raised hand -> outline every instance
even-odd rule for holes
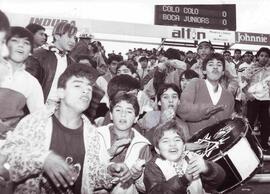
[[[108,173],[112,176],[118,178],[120,182],[124,183],[130,180],[132,176],[132,175],[129,169],[126,165],[127,164],[121,163],[113,163],[108,166]]]
[[[202,158],[204,157],[197,154],[193,153],[192,156],[189,161],[188,166],[186,173],[190,176],[191,175],[193,179],[197,179],[200,175],[202,173],[207,173],[209,169],[204,159]]]
[[[139,178],[142,174],[143,172],[143,167],[146,161],[144,160],[142,160],[138,159],[136,163],[130,168],[131,176],[132,174],[132,179],[135,180]]]
[[[174,117],[175,119],[175,113],[174,109],[170,108],[162,112],[160,119],[160,124],[163,124],[173,119]]]

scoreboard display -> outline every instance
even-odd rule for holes
[[[179,26],[191,27],[196,28],[204,28],[222,30],[227,30],[236,31],[236,8],[235,4],[222,4],[216,5],[210,4],[212,5],[155,5],[155,25]]]

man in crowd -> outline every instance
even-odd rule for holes
[[[14,194],[18,194],[39,193],[43,194],[52,193],[67,193],[72,194],[89,193],[93,193],[94,189],[103,188],[109,188],[112,186],[111,181],[117,181],[126,182],[129,178],[129,171],[126,165],[122,163],[114,164],[116,163],[109,164],[109,155],[101,143],[96,129],[82,113],[88,107],[91,100],[92,92],[92,86],[94,82],[90,69],[85,64],[75,64],[69,66],[59,78],[57,88],[57,94],[60,100],[59,106],[51,104],[37,112],[27,116],[20,122],[15,130],[7,139],[5,143],[0,149],[0,178],[15,182]],[[116,176],[114,180],[111,175]]]
[[[38,24],[33,23],[26,25],[26,29],[28,29],[31,33],[32,31],[34,39],[34,43],[33,45],[34,49],[36,49],[43,45],[44,43],[45,45],[46,40],[45,29],[44,27]]]
[[[57,94],[57,83],[60,76],[71,62],[67,54],[75,45],[75,36],[77,32],[77,27],[70,23],[66,22],[60,22],[55,25],[52,33],[53,37],[53,45],[47,49],[41,48],[37,50],[33,53],[33,58],[39,62],[37,63],[31,63],[31,62],[27,64],[27,70],[39,80],[41,84],[43,90],[45,102],[52,101],[58,101]]]

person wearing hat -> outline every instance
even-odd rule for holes
[[[185,62],[187,65],[187,69],[189,69],[192,65],[196,63],[197,61],[194,57],[194,53],[191,51],[187,51],[186,53],[186,57]]]
[[[28,71],[34,75],[40,82],[43,90],[45,102],[52,101],[58,101],[57,92],[57,82],[59,77],[65,70],[70,63],[71,65],[71,61],[67,54],[75,45],[75,36],[77,32],[77,28],[74,24],[62,21],[56,24],[53,29],[52,33],[53,41],[52,45],[47,48],[40,48],[34,51],[33,55],[32,57],[39,63],[28,63],[27,66]],[[34,74],[33,72],[39,72],[38,74]]]
[[[212,44],[208,39],[204,39],[200,41],[197,48],[197,51],[199,58],[196,63],[191,66],[191,69],[195,71],[195,72],[199,74],[200,78],[204,78],[204,76],[202,68],[202,63],[205,58],[210,54],[214,52],[214,49]]]
[[[90,51],[89,46],[93,38],[93,37],[92,33],[91,35],[88,29],[83,29],[79,34],[79,40],[74,47],[70,52],[69,55],[72,60],[77,61],[78,55],[91,55],[91,49]]]

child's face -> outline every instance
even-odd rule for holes
[[[206,65],[206,71],[205,69],[204,74],[206,74],[208,80],[211,81],[218,81],[220,79],[224,72],[223,69],[223,65],[221,61],[216,59],[211,59],[213,60],[209,60]]]
[[[117,130],[126,131],[124,130],[129,130],[132,126],[136,119],[135,112],[133,105],[123,100],[122,100],[113,107],[112,114],[111,116],[115,127]]]
[[[265,65],[267,64],[269,59],[269,55],[265,52],[261,52],[259,56],[258,55],[258,60],[259,64],[264,66]]]
[[[72,76],[66,83],[66,87],[64,88],[58,88],[58,94],[61,100],[61,104],[62,102],[66,107],[71,108],[77,112],[80,113],[87,109],[90,103],[92,96],[92,87],[90,82],[87,78],[83,77],[78,77]]]
[[[200,44],[197,50],[197,52],[200,57],[200,59],[204,60],[206,57],[207,56],[212,53],[212,50],[209,44],[205,43],[201,43],[203,44]]]
[[[163,111],[169,109],[174,109],[172,110],[176,111],[178,105],[180,101],[179,102],[179,98],[177,92],[172,89],[173,88],[168,88],[161,96],[160,101],[161,111]]]
[[[184,143],[181,137],[173,130],[168,130],[166,131],[165,131],[163,136],[159,141],[157,148],[155,148],[158,154],[159,154],[163,157],[169,161],[175,162],[179,161],[183,152],[184,148]]]
[[[127,74],[128,75],[132,76],[132,72],[131,71],[126,65],[122,65],[117,71],[117,75]]]
[[[26,38],[21,38],[14,36],[15,37],[11,37],[7,44],[7,45],[9,52],[9,57],[13,62],[20,63],[24,62],[28,57],[31,51],[31,45],[30,41]]]

